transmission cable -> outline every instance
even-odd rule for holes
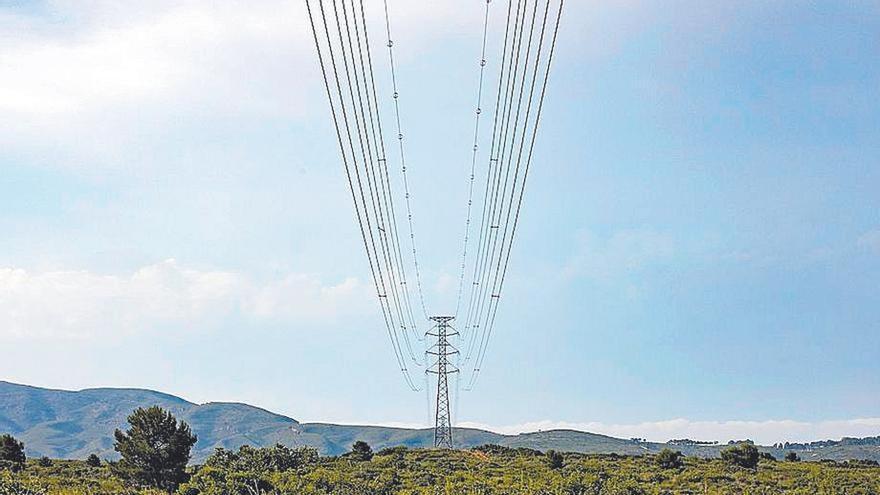
[[[458,316],[464,288],[466,264],[470,231],[476,163],[478,154],[478,142],[480,123],[480,119],[482,112],[482,97],[485,69],[487,64],[486,53],[490,4],[492,0],[486,0],[483,27],[482,44],[480,61],[479,78],[475,111],[475,119],[473,137],[472,155],[469,179],[465,227],[459,283],[454,316]]]
[[[364,109],[363,98],[352,41],[347,9],[345,0],[341,0],[343,18],[345,25],[345,32],[349,48],[348,55],[346,55],[340,16],[337,7],[337,2],[333,0],[333,5],[343,58],[343,64],[352,104],[356,130],[362,158],[364,165],[364,180],[362,180],[359,167],[355,167],[355,175],[364,209],[368,208],[362,182],[366,182],[372,208],[377,226],[377,236],[373,236],[369,214],[366,215],[368,230],[371,234],[372,251],[377,252],[375,237],[379,237],[379,246],[381,250],[381,257],[385,264],[385,268],[389,273],[384,275],[380,264],[378,271],[380,283],[383,288],[383,297],[388,305],[387,297],[389,290],[384,278],[389,277],[390,290],[392,297],[392,303],[400,316],[396,287],[393,282],[388,254],[387,238],[384,226],[384,217],[381,209],[377,203],[377,195],[375,181],[375,168],[370,166],[374,161],[370,138],[367,129],[366,114]],[[354,87],[352,87],[352,79],[351,72],[354,72]],[[394,317],[392,313],[391,322],[394,326]],[[349,65],[349,55],[351,59],[351,71]]]
[[[429,317],[422,287],[420,269],[416,245],[416,239],[413,224],[413,216],[411,204],[411,194],[408,181],[404,139],[404,135],[402,131],[401,116],[399,99],[400,95],[397,82],[397,73],[393,47],[394,46],[387,0],[383,0],[386,29],[386,35],[391,75],[394,107],[401,170],[405,192],[405,202],[407,214],[407,221],[410,237],[410,241],[418,295],[423,315],[426,321]]]
[[[512,2],[508,1],[507,19],[505,23],[505,31],[495,108],[493,122],[492,141],[489,154],[490,158],[487,170],[486,184],[482,204],[482,210],[479,234],[478,248],[475,263],[467,316],[465,322],[465,334],[470,335],[472,340],[479,328],[472,328],[472,316],[475,305],[475,298],[479,291],[479,283],[482,261],[486,231],[488,224],[486,220],[489,209],[490,188],[495,170],[493,164],[497,165],[497,160],[494,156],[495,152],[498,127],[499,113],[498,109],[506,104],[506,95],[502,104],[502,88],[506,88],[505,75],[510,73],[504,69],[507,61],[507,51],[510,33],[511,8]],[[511,41],[510,46],[514,46]],[[464,360],[468,362],[468,357]]]
[[[377,156],[374,162],[369,146],[370,140],[367,134],[368,153],[370,157],[370,164],[376,164],[368,168],[372,176],[372,183],[368,174],[368,184],[375,184],[377,191],[374,200],[374,211],[378,211],[379,224],[377,228],[379,232],[387,271],[389,275],[393,302],[398,314],[398,320],[410,359],[419,364],[407,331],[407,317],[412,314],[406,294],[405,280],[398,284],[396,272],[400,273],[400,277],[404,277],[402,263],[398,256],[400,252],[393,203],[390,199],[390,183],[387,176],[387,167],[381,166],[385,162],[384,141],[381,131],[381,120],[379,115],[378,102],[375,96],[375,86],[368,38],[362,0],[360,4],[361,21],[364,34],[364,43],[361,43],[360,32],[355,13],[354,31],[357,42],[361,76],[363,80],[373,146]],[[343,2],[343,13],[347,23],[346,6]],[[368,85],[373,88],[373,102]],[[367,76],[368,63],[370,72],[369,83]],[[415,327],[415,321],[411,319],[409,324]],[[364,51],[367,55],[367,64],[364,60]],[[376,168],[379,168],[379,177],[376,176]],[[352,10],[354,10],[354,1],[352,0]],[[348,34],[348,23],[345,28]],[[361,48],[365,45],[366,49]]]
[[[346,6],[343,0],[342,6],[349,48],[347,52],[336,0],[331,1],[336,22],[335,30],[339,40],[338,50],[352,107],[348,109],[334,43],[323,0],[318,0],[326,48],[322,49],[313,11],[310,0],[306,0],[308,14],[339,145],[360,231],[386,327],[398,365],[409,387],[418,391],[410,376],[396,328],[394,313],[396,308],[399,321],[401,310],[396,302],[394,309],[388,300],[388,288],[380,257],[384,258],[388,266],[388,237],[383,235],[385,214],[381,212],[370,176],[373,148],[367,128],[367,115],[364,111],[360,81],[357,77],[357,62],[354,52]],[[376,218],[382,252],[381,257],[377,246],[367,200],[363,185],[353,133],[357,133],[357,139],[374,213]],[[325,49],[331,65],[336,97],[331,89],[330,75],[324,56]],[[393,281],[390,287],[392,298],[398,301]],[[393,280],[393,270],[389,270],[389,283]],[[352,85],[352,67],[355,74],[355,85]],[[345,140],[340,129],[341,123],[345,130]],[[361,54],[362,46],[358,40],[358,49]]]
[[[543,76],[536,115],[530,138],[529,148],[525,163],[522,182],[517,201],[516,211],[513,222],[510,240],[507,249],[499,283],[496,291],[500,294],[507,272],[514,237],[518,225],[526,182],[533,156],[535,142],[540,121],[552,62],[555,51],[559,27],[564,4],[564,0],[560,0],[553,29],[552,39]],[[475,365],[468,389],[473,387],[479,376],[487,345],[493,329],[497,312],[498,302],[496,298],[488,324],[488,329],[486,333],[486,342]],[[532,86],[530,90],[530,106],[540,61],[540,57],[544,39],[544,35],[550,3],[548,0],[542,23],[542,30],[532,82]],[[520,152],[525,139],[525,129],[524,131]]]
[[[519,0],[514,18],[513,35],[506,80],[504,84],[504,95],[501,110],[500,124],[497,128],[497,144],[490,159],[490,166],[494,160],[495,174],[487,183],[487,187],[491,186],[488,205],[486,206],[482,230],[485,234],[482,252],[478,259],[478,274],[475,279],[476,296],[473,300],[469,323],[475,330],[471,335],[466,361],[469,361],[473,351],[473,345],[478,333],[482,333],[480,326],[482,311],[487,294],[491,295],[488,284],[489,270],[496,250],[499,225],[497,224],[496,213],[499,209],[499,190],[502,189],[501,184],[502,168],[505,177],[509,177],[509,164],[505,159],[514,97],[517,85],[520,57],[526,10]]]
[[[478,326],[482,318],[483,308],[487,303],[491,309],[492,302],[501,296],[495,292],[495,280],[489,285],[489,281],[492,270],[491,265],[495,264],[496,252],[501,256],[498,250],[499,232],[501,228],[501,220],[507,198],[507,187],[510,180],[510,175],[513,151],[519,126],[523,100],[522,99],[527,78],[527,72],[537,9],[537,1],[533,9],[529,34],[522,70],[521,83],[518,74],[520,70],[520,60],[522,53],[523,29],[520,30],[520,35],[517,41],[515,66],[509,101],[510,105],[501,140],[500,163],[504,163],[504,180],[502,185],[500,175],[496,176],[495,198],[500,190],[500,200],[494,201],[491,216],[490,235],[491,247],[487,249],[489,263],[488,270],[484,270],[481,282],[481,296],[477,302],[476,315]],[[485,325],[482,329],[480,348],[482,350],[486,335]],[[518,92],[515,114],[512,110],[514,92]],[[523,9],[522,27],[525,27],[525,18],[527,9]],[[509,219],[502,229],[506,238]],[[512,134],[510,130],[510,118],[514,115]],[[517,176],[515,173],[511,187],[515,188]],[[503,251],[504,243],[502,236],[501,248]],[[508,136],[510,136],[510,145],[508,148]],[[497,280],[497,266],[494,273]],[[511,201],[513,196],[511,191]]]

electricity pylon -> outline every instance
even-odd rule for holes
[[[425,353],[436,356],[436,360],[432,366],[428,368],[425,373],[437,374],[437,387],[434,436],[434,447],[452,449],[453,445],[452,428],[452,418],[450,412],[450,399],[447,375],[460,372],[449,360],[449,356],[458,354],[458,350],[447,341],[449,337],[459,334],[449,323],[455,318],[451,316],[434,316],[429,319],[437,324],[427,332],[427,336],[437,337],[436,343],[429,348]]]

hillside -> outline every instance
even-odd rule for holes
[[[99,388],[74,392],[39,388],[0,381],[0,431],[12,433],[26,444],[30,456],[46,455],[55,458],[84,458],[93,453],[110,458],[114,457],[112,434],[114,430],[125,426],[127,416],[137,407],[155,405],[165,408],[191,425],[199,438],[194,453],[194,459],[200,459],[207,455],[216,447],[236,448],[244,444],[263,445],[275,443],[294,443],[296,420],[245,404],[231,403],[210,403],[198,405],[177,397],[148,390]]]
[[[9,432],[25,442],[29,457],[45,455],[54,458],[84,458],[93,452],[104,458],[114,458],[112,434],[116,428],[124,428],[127,416],[137,407],[158,405],[171,411],[179,418],[189,423],[199,439],[193,451],[193,462],[200,462],[217,447],[236,449],[242,445],[265,446],[280,443],[290,446],[312,446],[325,455],[335,455],[345,452],[355,440],[364,440],[376,449],[395,446],[430,447],[433,440],[433,430],[315,423],[305,423],[246,404],[214,402],[199,405],[171,395],[148,390],[103,388],[74,391],[52,390],[0,381],[0,433]],[[456,446],[467,448],[487,444],[529,448],[544,451],[550,449],[582,453],[612,453],[634,455],[657,452],[670,445],[659,443],[641,443],[580,431],[556,430],[510,435],[504,435],[476,429],[455,429]],[[880,438],[874,439],[848,439],[793,446],[802,458],[813,460],[880,459]],[[716,457],[724,445],[674,445],[674,449],[695,457]],[[784,454],[783,449],[760,447],[780,459]]]

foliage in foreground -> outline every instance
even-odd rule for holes
[[[732,465],[748,469],[756,469],[761,458],[759,451],[753,444],[747,443],[742,443],[722,450],[720,454],[721,459]],[[768,460],[773,457],[771,455]]]
[[[8,434],[0,435],[0,468],[17,471],[23,467],[26,460],[24,449],[24,444]]]
[[[774,462],[762,459],[756,469],[739,468],[719,459],[709,460],[683,457],[681,467],[662,468],[656,456],[630,457],[607,455],[560,454],[561,465],[536,451],[510,449],[506,450],[441,451],[398,448],[379,451],[368,460],[347,456],[320,458],[311,448],[293,449],[277,446],[264,449],[245,447],[237,451],[218,450],[204,465],[189,468],[190,479],[177,489],[179,495],[255,495],[264,494],[317,495],[466,495],[544,495],[789,494],[793,495],[822,494],[880,495],[880,468],[866,463]],[[42,466],[32,459],[22,471],[0,470],[0,495],[35,495],[39,494],[88,495],[122,494],[159,495],[159,491],[134,488],[113,474],[112,466],[91,467],[83,461],[53,461],[51,466]]]
[[[130,428],[126,431],[116,430],[114,449],[123,457],[114,468],[114,472],[120,476],[137,484],[159,488],[171,492],[187,477],[185,470],[190,458],[191,447],[198,441],[187,423],[178,421],[171,413],[157,406],[146,408],[138,408],[127,418]]]

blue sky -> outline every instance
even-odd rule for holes
[[[476,391],[460,395],[458,421],[508,431],[564,426],[663,440],[676,436],[773,441],[880,434],[880,103],[880,9],[875,2],[630,1],[568,2],[518,235],[493,340]],[[304,14],[303,2],[150,2],[148,7],[117,6],[114,2],[8,2],[0,8],[0,263],[0,343],[16,351],[0,364],[0,379],[52,387],[132,386],[159,389],[197,401],[232,400],[253,403],[302,420],[427,425],[426,397],[408,391],[397,372],[374,297]],[[391,1],[415,219],[428,305],[433,313],[454,308],[463,225],[482,8],[481,3],[453,0],[422,5]],[[503,2],[492,4],[489,67],[498,53]],[[367,1],[372,32],[379,32],[378,2]],[[377,83],[388,92],[388,65],[380,58]]]

